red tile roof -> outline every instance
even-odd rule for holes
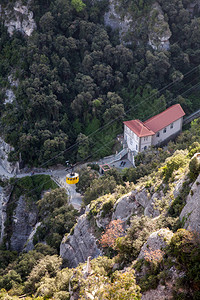
[[[137,136],[141,137],[154,135],[155,133],[146,126],[145,127],[144,123],[139,120],[133,120],[129,121],[125,121],[124,124],[134,132]]]
[[[180,104],[175,104],[159,114],[154,116],[143,123],[147,126],[147,127],[156,133],[157,132],[162,129],[166,127],[170,124],[184,116],[185,114]]]

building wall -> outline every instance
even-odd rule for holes
[[[142,151],[141,152],[145,150],[152,145],[152,136],[148,136],[144,137],[141,137],[140,140],[140,150],[138,151]]]
[[[135,152],[132,152],[129,150],[127,157],[129,161],[134,165],[132,166],[135,166],[134,153]]]
[[[125,125],[124,128],[124,138],[127,143],[128,147],[131,151],[135,151],[138,152],[139,150],[139,137]]]
[[[157,136],[158,132],[153,136],[152,141],[152,145],[155,145],[160,144],[165,140],[169,139],[169,137],[174,135],[182,130],[182,124],[183,118],[180,118],[166,127],[166,132],[164,132],[164,128],[159,131],[159,136]],[[173,128],[171,128],[171,124],[173,124]]]

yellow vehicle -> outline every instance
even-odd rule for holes
[[[71,184],[75,184],[79,182],[79,174],[78,173],[70,172],[72,173],[68,173],[66,176],[66,183]]]
[[[69,184],[77,184],[79,181],[79,174],[74,172],[74,165],[69,164],[69,161],[66,161],[66,162],[69,167],[70,170],[71,168],[71,172],[66,175],[66,183]]]

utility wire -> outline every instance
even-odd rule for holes
[[[157,91],[148,97],[147,96],[144,100],[130,108],[124,113],[126,114],[133,109],[137,107],[143,103],[147,101],[156,95],[170,87],[176,84],[179,80],[180,79],[178,79],[173,82],[167,85],[161,89]],[[38,168],[40,168],[61,155],[79,145],[79,142],[77,142],[75,143],[66,149],[62,151],[56,155],[52,158],[41,164]],[[102,126],[87,136],[85,139],[90,137],[101,130],[102,130],[116,121],[120,118],[120,116],[110,121],[106,124]],[[196,70],[200,65],[198,65],[191,70],[184,74],[184,79],[186,78]],[[117,139],[115,138],[110,141],[105,144],[107,145],[104,145],[98,149],[94,152],[93,151],[93,155],[101,150],[102,148],[107,147],[108,143],[110,143]],[[191,87],[187,90],[183,92],[183,93],[179,95],[180,96],[186,93],[196,87],[199,86],[200,83],[195,84],[197,85]],[[28,194],[39,188],[40,184],[39,186],[31,190]],[[48,179],[46,182],[42,183],[43,185],[49,182],[52,179]],[[169,104],[176,100],[178,96],[168,103]],[[86,160],[92,156],[90,154],[90,156],[81,161],[82,162]],[[160,109],[156,110],[154,110],[154,114],[153,115],[155,115],[155,112],[160,111]],[[187,85],[186,86],[190,84],[194,81],[194,78],[191,82],[187,83]],[[16,178],[15,184],[18,180],[20,180],[20,178]],[[149,118],[153,116],[151,114],[151,116],[147,117]],[[96,142],[92,143],[95,144],[95,143]]]
[[[179,79],[178,79],[173,82],[167,85],[154,93],[139,103],[135,105],[126,111],[125,112],[126,115],[133,109],[146,102],[153,97],[158,94],[170,87],[174,85],[178,82],[179,82]],[[50,159],[40,165],[39,167],[42,167],[58,157],[66,152],[71,150],[75,147],[79,145],[79,142],[75,142],[74,144],[70,146],[66,149],[62,151]],[[85,138],[86,139],[92,136],[103,129],[107,127],[120,118],[120,116],[110,121],[96,130],[94,131]],[[187,77],[192,73],[199,68],[200,64],[199,65],[195,67],[191,70],[187,72],[187,73],[182,76],[184,76],[183,79]]]
[[[185,91],[181,94],[177,96],[177,97],[171,100],[168,104],[170,104],[174,102],[175,102],[175,101],[178,97],[179,96],[181,96],[186,93],[199,86],[200,86],[200,82],[196,84]],[[115,138],[111,140],[105,144],[103,144],[100,148],[93,152],[93,155],[97,153],[106,147],[108,147],[108,144],[110,144],[114,142],[115,140],[116,142],[116,136]],[[90,153],[90,155],[80,161],[79,163],[83,163],[83,162],[88,160],[92,155]],[[155,115],[155,112],[159,112],[160,110],[160,108],[156,110],[154,110],[154,113],[147,116],[149,117],[146,118],[150,118]],[[27,195],[28,195],[39,188],[40,186],[39,184],[39,186],[29,191]],[[48,179],[48,180],[42,183],[41,185],[44,185],[52,180],[53,179]],[[114,132],[115,133],[116,131],[116,135],[118,130],[117,128]],[[95,144],[95,143],[96,142],[92,143]],[[165,108],[164,106],[163,108]],[[25,192],[25,189],[24,190]]]

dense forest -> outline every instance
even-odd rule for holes
[[[187,114],[199,108],[198,91],[199,69],[199,52],[200,18],[198,11],[192,16],[187,8],[190,1],[184,0],[173,0],[170,4],[165,1],[158,1],[164,13],[164,17],[171,31],[170,46],[169,50],[153,50],[148,43],[148,32],[154,29],[150,25],[156,17],[155,13],[148,24],[149,15],[153,1],[128,1],[126,5],[123,1],[119,1],[118,8],[122,15],[126,6],[128,12],[136,22],[137,26],[131,43],[121,42],[119,36],[119,32],[104,26],[103,14],[109,9],[109,2],[105,0],[99,1],[64,0],[40,1],[31,1],[31,9],[34,13],[34,18],[37,24],[37,28],[29,38],[17,31],[10,37],[2,21],[0,31],[0,68],[1,96],[1,133],[7,142],[14,146],[16,150],[10,153],[10,160],[18,160],[20,152],[24,163],[31,165],[40,165],[55,156],[51,164],[62,162],[70,156],[75,161],[82,161],[89,157],[94,158],[110,154],[115,143],[115,138],[117,134],[122,132],[122,121],[126,119],[138,118],[144,120],[161,111],[170,105],[178,102],[182,105]],[[19,82],[15,90],[16,99],[11,103],[4,104],[5,92],[10,84],[8,80],[9,75]],[[14,1],[10,1],[8,6],[12,9]],[[71,152],[64,150],[72,145]],[[7,2],[1,1],[2,7],[6,6]]]
[[[65,300],[69,299],[148,300],[157,299],[190,300],[200,300],[200,249],[199,222],[200,162],[193,154],[200,152],[200,118],[192,122],[175,140],[170,142],[163,148],[151,148],[135,156],[135,167],[119,170],[112,168],[100,177],[97,164],[90,163],[94,159],[108,155],[117,150],[116,136],[123,132],[123,121],[137,118],[143,121],[175,103],[180,103],[187,115],[199,109],[200,13],[199,5],[190,7],[191,0],[156,0],[125,0],[113,1],[116,10],[124,23],[127,17],[132,20],[129,29],[124,33],[105,25],[104,14],[109,12],[111,3],[107,0],[22,0],[20,5],[27,5],[37,25],[30,36],[18,31],[9,34],[6,21],[11,18],[16,1],[0,0],[0,136],[14,148],[9,155],[9,161],[18,161],[21,157],[25,166],[48,166],[66,162],[83,162],[91,160],[78,170],[80,180],[76,187],[83,200],[79,211],[72,206],[65,189],[59,187],[53,172],[9,179],[2,176],[0,182],[0,299],[32,299],[43,300],[48,299]],[[158,41],[155,36],[169,37],[169,44],[165,47],[155,46]],[[10,88],[15,94],[13,101],[5,101]],[[98,247],[98,253],[91,253],[91,262],[88,252]],[[71,257],[65,253],[70,249],[72,253]],[[77,264],[72,265],[74,255]]]

